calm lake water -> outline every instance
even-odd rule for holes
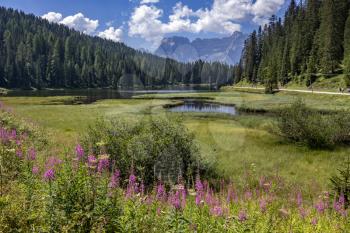
[[[127,90],[105,89],[66,89],[44,90],[31,91],[21,90],[17,90],[11,91],[5,96],[14,97],[39,97],[62,96],[75,96],[78,103],[87,104],[95,102],[99,100],[112,99],[128,99],[134,97],[132,96],[147,94],[155,94],[178,93],[189,93],[205,91],[210,91],[207,87],[202,87],[180,86],[181,87],[175,86],[177,87],[170,87],[157,90],[150,89],[142,90]]]
[[[184,101],[184,103],[180,105],[168,108],[172,112],[188,112],[209,113],[220,113],[232,115],[237,115],[236,107],[232,106],[224,105],[215,103],[211,103],[200,101],[195,101],[187,100],[189,101]]]

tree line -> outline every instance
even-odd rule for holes
[[[284,85],[296,78],[302,78],[310,86],[320,75],[328,77],[343,73],[345,74],[345,79],[349,86],[350,74],[350,19],[349,14],[350,4],[349,0],[305,0],[298,3],[292,0],[287,10],[283,19],[272,16],[269,23],[253,32],[246,41],[240,62],[234,68],[235,78],[234,82],[245,80],[252,83],[263,83],[271,90],[279,84]]]
[[[210,84],[219,86],[233,82],[233,67],[219,63],[208,63],[201,61],[190,63],[181,63],[171,59],[162,58],[130,48],[122,43],[117,43],[97,37],[87,35],[59,24],[51,23],[44,19],[15,10],[0,7],[0,86],[7,88],[39,89],[46,88],[81,88],[110,87],[114,88],[125,87],[138,87],[183,84]]]

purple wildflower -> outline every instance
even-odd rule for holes
[[[323,200],[319,200],[315,205],[316,210],[320,213],[323,213],[325,211],[326,207],[326,206]]]
[[[313,218],[311,221],[311,224],[315,226],[318,224],[318,219],[317,218]]]
[[[107,155],[103,155],[101,156],[100,157],[98,162],[98,166],[97,169],[99,173],[102,173],[103,171],[108,169],[110,164],[109,161],[109,157]]]
[[[36,160],[36,152],[34,148],[30,148],[27,155],[27,159],[30,161],[32,161]]]
[[[32,170],[32,174],[35,175],[37,175],[38,174],[40,170],[38,166],[33,166]]]
[[[261,199],[259,202],[259,206],[262,213],[264,213],[266,211],[267,207],[267,201],[265,199]]]
[[[75,149],[76,153],[76,155],[78,160],[82,160],[82,159],[84,156],[84,151],[83,147],[79,144],[78,143]]]
[[[136,182],[137,178],[132,172],[131,175],[129,177],[129,181],[126,192],[126,197],[128,198],[132,197],[136,192],[137,194],[138,189],[137,184]]]
[[[221,206],[213,206],[215,207],[211,208],[211,214],[214,216],[218,217],[223,216],[223,210]]]
[[[97,164],[98,161],[97,160],[95,156],[94,155],[90,155],[89,154],[88,159],[87,163],[88,161],[88,166],[93,167]]]
[[[23,159],[23,153],[21,149],[17,149],[16,151],[16,155],[19,159]]]
[[[248,191],[245,192],[244,196],[246,200],[251,200],[253,195],[252,196],[252,192],[248,190]]]
[[[341,194],[338,200],[334,201],[333,206],[334,210],[340,214],[344,216],[345,214],[346,216],[345,205],[345,198],[343,194]]]
[[[55,173],[53,169],[51,169],[47,170],[44,174],[44,180],[49,181],[49,182],[54,180],[55,176]]]
[[[240,222],[244,222],[244,221],[248,220],[248,218],[247,214],[245,210],[241,210],[238,215],[238,219]]]
[[[169,199],[170,204],[176,209],[178,210],[181,209],[181,202],[180,193],[181,192],[177,191],[174,193],[170,194]]]
[[[306,210],[302,207],[299,208],[299,213],[302,219],[305,219],[306,218],[308,214]]]
[[[301,192],[298,192],[297,195],[297,199],[296,200],[298,208],[299,207],[301,207],[303,202],[303,198]]]
[[[111,177],[109,185],[109,188],[117,188],[119,185],[120,179],[119,181],[120,177],[120,172],[119,170],[115,170],[115,171]]]
[[[237,195],[232,187],[231,186],[228,190],[227,199],[226,197],[227,203],[230,203],[231,201],[235,203],[239,200],[238,199]]]
[[[48,158],[45,166],[46,170],[55,168],[56,166],[61,164],[62,162],[63,161],[59,159],[56,157],[52,156]]]
[[[195,185],[196,195],[195,201],[197,206],[199,206],[201,204],[204,194],[204,186],[200,179],[199,175],[196,179]]]
[[[157,186],[157,191],[156,198],[161,201],[164,201],[166,198],[166,194],[165,189],[163,185],[164,184],[159,183]]]

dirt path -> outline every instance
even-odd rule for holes
[[[335,95],[337,95],[350,96],[350,93],[333,92],[321,91],[302,90],[294,89],[288,89],[280,88],[282,89],[278,89],[278,91],[291,92],[305,93],[318,94]],[[263,90],[266,88],[244,87],[233,87],[236,89],[248,89],[259,90]]]

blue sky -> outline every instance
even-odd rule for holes
[[[235,31],[240,31],[248,33],[262,24],[273,14],[282,15],[291,0],[176,0],[57,0],[0,0],[0,5],[21,10],[27,13],[32,13],[38,16],[42,16],[53,22],[61,23],[89,34],[99,36],[116,41],[121,41],[135,48],[145,48],[151,51],[157,47],[163,37],[167,37],[175,35],[189,37],[190,39],[199,38],[222,37],[230,35]]]

